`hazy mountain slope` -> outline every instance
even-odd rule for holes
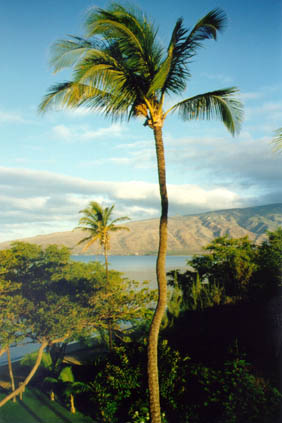
[[[229,234],[233,237],[240,237],[248,235],[250,239],[260,242],[265,238],[265,232],[268,230],[272,231],[282,225],[282,203],[249,208],[222,210],[181,217],[170,217],[168,227],[168,254],[192,254],[201,251],[202,247],[212,240],[214,237]],[[127,255],[138,254],[140,255],[156,253],[158,246],[158,219],[152,219],[127,223],[130,232],[124,231],[113,233],[111,239],[111,254],[118,255]],[[82,246],[77,246],[78,241],[86,235],[78,230],[65,232],[55,233],[47,235],[41,235],[30,238],[25,238],[24,241],[35,243],[44,246],[51,244],[64,245],[71,248],[74,254],[81,254]],[[97,245],[87,251],[87,254],[97,253],[101,253],[101,248]],[[8,248],[9,242],[0,244],[0,248]]]

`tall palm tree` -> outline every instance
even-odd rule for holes
[[[157,30],[149,19],[142,12],[130,7],[126,8],[116,3],[112,3],[107,10],[96,8],[90,11],[86,20],[86,38],[73,36],[69,39],[56,42],[53,47],[51,62],[56,72],[66,67],[73,68],[72,80],[54,85],[40,104],[40,111],[45,111],[51,107],[57,105],[74,108],[82,106],[98,111],[113,119],[134,118],[139,116],[144,118],[144,125],[153,130],[155,144],[161,202],[161,213],[159,229],[159,244],[156,268],[159,296],[157,305],[150,329],[148,347],[148,375],[150,398],[150,411],[152,423],[161,423],[157,354],[158,336],[161,322],[166,307],[167,289],[165,264],[167,245],[167,230],[168,200],[166,182],[165,158],[162,131],[167,114],[178,112],[181,118],[186,120],[219,118],[233,135],[239,130],[242,117],[242,106],[235,95],[238,90],[234,87],[217,90],[186,98],[165,110],[165,98],[167,94],[181,94],[186,90],[187,82],[191,76],[189,64],[206,39],[216,39],[218,31],[224,28],[226,17],[221,9],[214,9],[196,23],[190,32],[183,25],[183,19],[178,19],[172,32],[171,38],[166,51],[157,41]]]
[[[89,235],[81,240],[79,244],[87,242],[83,250],[84,251],[88,249],[97,240],[104,251],[106,279],[106,292],[109,284],[108,254],[110,247],[110,233],[122,230],[129,230],[128,227],[117,225],[116,224],[129,219],[129,217],[122,217],[111,220],[111,216],[115,205],[103,208],[99,203],[92,201],[86,209],[79,211],[85,215],[80,219],[78,228],[89,233]],[[112,350],[112,322],[110,319],[108,323],[109,349]]]

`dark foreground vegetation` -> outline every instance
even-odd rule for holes
[[[51,246],[44,250],[32,244],[15,243],[11,248],[0,252],[1,287],[0,294],[2,324],[0,334],[2,351],[6,354],[12,344],[22,342],[24,337],[45,346],[39,363],[24,392],[18,391],[17,404],[8,403],[0,409],[0,416],[4,418],[9,411],[21,413],[22,405],[19,394],[27,399],[44,395],[44,402],[54,408],[63,406],[81,419],[68,421],[85,421],[132,423],[149,421],[147,370],[147,339],[155,293],[125,279],[117,272],[111,271],[107,289],[105,290],[105,267],[98,263],[81,263],[70,260],[68,249]],[[196,423],[275,423],[280,421],[281,393],[281,343],[282,229],[268,234],[268,239],[261,245],[254,245],[247,238],[233,239],[226,237],[216,238],[206,249],[206,254],[193,257],[189,262],[189,269],[183,273],[176,270],[168,275],[172,288],[159,344],[159,369],[162,416],[163,422]],[[16,392],[34,368],[40,354],[36,352],[23,358],[21,364],[7,369],[6,379],[1,371],[1,379],[11,382],[2,386],[0,400]],[[33,401],[33,412],[45,423],[45,419]],[[66,346],[72,340],[79,341],[79,348]],[[110,335],[113,346],[109,348]]]

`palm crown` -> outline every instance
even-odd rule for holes
[[[103,208],[99,203],[92,201],[87,208],[79,211],[85,215],[79,220],[79,226],[78,228],[89,233],[89,235],[81,240],[79,244],[87,242],[83,250],[88,249],[94,242],[98,241],[105,251],[108,251],[110,247],[110,232],[114,232],[122,230],[130,230],[126,227],[122,226],[116,224],[121,222],[125,220],[129,220],[129,217],[122,217],[111,220],[111,216],[115,205],[108,207]]]
[[[73,67],[73,76],[71,81],[60,83],[53,86],[40,105],[42,111],[56,104],[71,107],[85,106],[99,111],[115,119],[130,118],[142,115],[145,119],[145,125],[154,126],[162,126],[165,118],[169,112],[178,112],[184,120],[200,118],[207,119],[217,117],[223,122],[233,135],[239,130],[242,117],[242,105],[234,96],[237,90],[233,87],[200,94],[179,102],[166,111],[163,108],[166,94],[181,94],[186,88],[187,81],[191,75],[188,66],[205,39],[216,39],[218,31],[223,29],[225,21],[225,14],[219,9],[212,10],[198,22],[190,32],[184,27],[182,18],[177,20],[167,50],[163,49],[157,40],[157,30],[145,15],[133,9],[127,9],[114,2],[108,10],[95,9],[90,12],[86,21],[87,38],[75,37],[57,42],[53,45],[51,62],[56,72],[66,67]]]

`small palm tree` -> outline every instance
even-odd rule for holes
[[[111,220],[111,216],[114,208],[114,205],[104,208],[96,202],[90,202],[89,206],[86,209],[79,211],[85,215],[80,219],[78,228],[82,229],[84,231],[89,232],[89,235],[81,240],[79,244],[87,242],[83,250],[84,251],[88,249],[92,244],[98,241],[104,251],[106,279],[106,292],[109,285],[108,253],[110,249],[110,233],[125,230],[129,230],[129,228],[124,226],[116,225],[118,223],[129,219],[129,217],[122,217]],[[111,319],[108,323],[109,349],[112,350],[112,344],[113,332]]]
[[[87,208],[80,211],[84,215],[79,221],[79,225],[76,229],[80,229],[89,233],[89,235],[81,240],[78,244],[81,244],[87,242],[83,249],[84,252],[93,244],[98,241],[103,250],[105,261],[106,277],[107,283],[109,278],[108,263],[108,253],[110,249],[110,233],[125,230],[129,231],[129,228],[124,226],[116,225],[118,223],[126,220],[130,220],[130,218],[125,216],[111,220],[112,212],[113,214],[114,205],[107,207],[103,208],[99,203],[92,201]]]
[[[148,375],[150,398],[150,411],[152,423],[161,423],[159,393],[157,345],[160,326],[166,308],[167,294],[166,268],[168,201],[166,182],[165,158],[162,131],[165,120],[170,113],[178,113],[182,119],[187,120],[219,118],[233,135],[239,131],[242,115],[242,106],[235,96],[238,90],[234,87],[221,89],[196,95],[185,99],[166,109],[165,104],[166,95],[175,94],[183,94],[187,87],[187,82],[191,77],[189,66],[193,58],[205,40],[217,38],[217,33],[224,28],[226,19],[225,14],[219,9],[214,9],[196,23],[190,32],[183,25],[183,19],[178,19],[173,30],[167,50],[157,41],[157,31],[146,15],[131,7],[126,8],[117,3],[112,3],[107,10],[96,8],[90,10],[86,23],[87,38],[76,37],[66,40],[60,40],[54,44],[52,62],[55,72],[67,67],[73,67],[73,76],[71,80],[53,86],[40,105],[40,110],[44,111],[57,104],[72,108],[83,106],[102,113],[106,116],[116,119],[143,117],[145,125],[153,131],[155,143],[161,203],[161,214],[159,230],[159,245],[156,269],[159,292],[158,302],[150,330],[148,346]]]

